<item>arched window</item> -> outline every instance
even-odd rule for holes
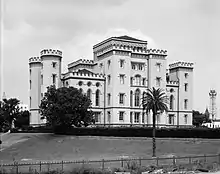
[[[133,91],[130,91],[130,105],[132,108],[133,104]]]
[[[135,85],[140,86],[141,84],[141,76],[140,75],[136,75],[135,78]]]
[[[170,97],[170,110],[173,110],[173,102],[174,98],[172,94]]]
[[[96,90],[96,101],[95,102],[96,106],[99,106],[100,104],[100,91],[98,90]]]
[[[87,96],[91,101],[91,91],[92,93],[91,89],[88,89],[87,92]]]
[[[140,90],[138,88],[135,92],[135,106],[139,106],[140,104]]]

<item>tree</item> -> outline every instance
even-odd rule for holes
[[[206,109],[205,113],[204,114],[199,112],[200,111],[193,110],[193,125],[199,127],[203,124],[203,123],[210,122],[208,110]]]
[[[14,123],[16,128],[23,128],[25,126],[29,126],[29,124],[30,112],[27,110],[23,111],[20,111],[20,112]]]
[[[14,98],[9,98],[11,99],[3,99],[3,102],[1,102],[1,111],[0,111],[2,116],[1,116],[2,118],[0,119],[4,120],[4,125],[8,125],[11,129],[12,125],[12,122],[18,117],[19,113],[19,108],[18,106],[20,102],[18,99]]]
[[[151,110],[153,114],[153,135],[152,139],[153,147],[153,155],[151,156],[155,157],[157,155],[155,154],[156,148],[156,139],[155,141],[156,129],[155,125],[156,123],[156,115],[159,113],[167,112],[168,111],[168,107],[167,106],[168,100],[166,95],[164,91],[161,89],[160,88],[156,89],[154,87],[151,89],[147,89],[147,92],[144,92],[142,101],[143,109],[144,110],[146,111],[146,114],[150,113]]]
[[[48,124],[52,126],[52,127],[59,126],[63,126],[66,128],[73,126],[73,125],[77,127],[86,126],[94,122],[93,116],[93,112],[89,109],[91,108],[91,103],[90,99],[88,99],[86,95],[82,94],[78,89],[72,87],[66,88],[68,87],[64,87],[56,89],[54,86],[49,86],[51,87],[48,87],[44,97],[41,102],[40,107],[40,113],[41,113],[43,117],[41,118],[46,118]]]

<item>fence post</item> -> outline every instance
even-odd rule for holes
[[[62,172],[63,170],[63,164],[64,166],[63,159],[61,163],[62,167],[61,165]]]
[[[173,157],[173,166],[177,165],[176,164],[176,160],[174,155]]]
[[[102,161],[102,170],[104,170],[105,164],[104,165],[105,162],[103,158]]]
[[[142,160],[140,156],[139,159],[139,164],[141,168],[141,164]]]
[[[157,156],[156,161],[156,165],[159,166],[159,158]]]
[[[121,166],[123,169],[124,164],[123,166],[123,158],[121,158]]]
[[[41,172],[41,160],[39,164],[40,168],[40,174]]]
[[[191,164],[191,157],[189,157],[189,164]]]

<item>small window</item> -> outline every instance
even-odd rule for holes
[[[67,82],[65,83],[67,88],[69,85],[68,81],[65,81]]]
[[[125,61],[121,59],[120,62],[120,68],[124,68],[124,65]]]
[[[119,121],[124,121],[124,112],[120,111],[119,114]]]
[[[120,73],[120,84],[124,84],[125,82],[125,75],[121,75]]]
[[[132,69],[135,70],[136,69],[136,65],[134,64],[132,64]]]
[[[187,124],[188,122],[188,115],[186,115],[188,114],[184,115],[184,123]]]
[[[82,80],[81,82],[80,80],[78,83],[79,86],[82,86],[83,84]]]
[[[109,86],[111,82],[111,76],[109,74],[107,77],[108,83]]]
[[[58,64],[56,62],[52,62],[53,69],[54,68],[56,68],[56,64]]]
[[[172,114],[168,115],[169,119],[168,121],[170,125],[174,125],[174,116],[175,115]]]
[[[146,84],[146,78],[143,78],[142,81],[142,85],[145,86]]]
[[[89,86],[91,86],[92,83],[90,81],[86,84]]]
[[[108,63],[108,69],[110,67],[111,61],[112,60],[108,60],[107,65]]]
[[[32,81],[30,79],[30,91],[32,87]]]
[[[188,83],[186,83],[184,84],[185,92],[189,91],[188,90]]]
[[[185,73],[184,75],[187,80],[188,77],[188,73]]]
[[[101,64],[99,65],[101,69],[103,67],[103,63],[99,63]]]
[[[80,93],[83,93],[83,89],[81,88],[79,89]]]
[[[138,68],[139,70],[143,70],[144,69],[144,65],[142,64],[138,64]]]
[[[124,104],[124,98],[125,94],[124,93],[120,93],[119,96],[119,104]]]
[[[158,72],[162,71],[161,70],[161,63],[156,63],[156,67]]]
[[[188,109],[188,99],[184,99],[184,109]]]
[[[53,74],[53,76],[52,74],[53,84],[56,84],[56,74]]]
[[[107,96],[108,98],[107,97],[108,105],[110,105],[111,99],[111,94],[109,92]]]
[[[41,84],[43,84],[43,75],[41,75]]]
[[[156,86],[159,87],[161,86],[161,78],[160,77],[156,77]]]
[[[99,87],[100,85],[100,83],[98,81],[96,84],[96,87]]]

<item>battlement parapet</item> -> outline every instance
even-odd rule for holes
[[[68,63],[68,68],[74,67],[75,66],[81,64],[94,65],[94,61],[92,60],[84,59],[80,59],[76,61],[69,64]]]
[[[178,86],[179,82],[178,84],[178,81],[169,81],[168,80],[167,85]]]
[[[41,63],[41,58],[39,57],[32,57],[30,58],[29,59],[29,64],[34,63]]]
[[[193,70],[194,66],[194,63],[190,62],[180,61],[178,62],[174,62],[176,63],[169,64],[169,69],[177,68],[181,67],[186,68],[192,68]]]
[[[70,72],[62,75],[63,80],[64,79],[77,77],[78,79],[79,77],[83,79],[84,78],[93,78],[97,79],[97,78],[101,80],[104,80],[105,76],[104,74],[94,73],[87,73],[75,71],[76,72]]]
[[[157,54],[162,55],[167,55],[167,50],[155,49],[147,49],[146,53],[149,54],[156,54],[159,55]]]
[[[57,56],[62,57],[62,51],[58,50],[49,49],[45,49],[41,51],[40,54],[42,56]]]

